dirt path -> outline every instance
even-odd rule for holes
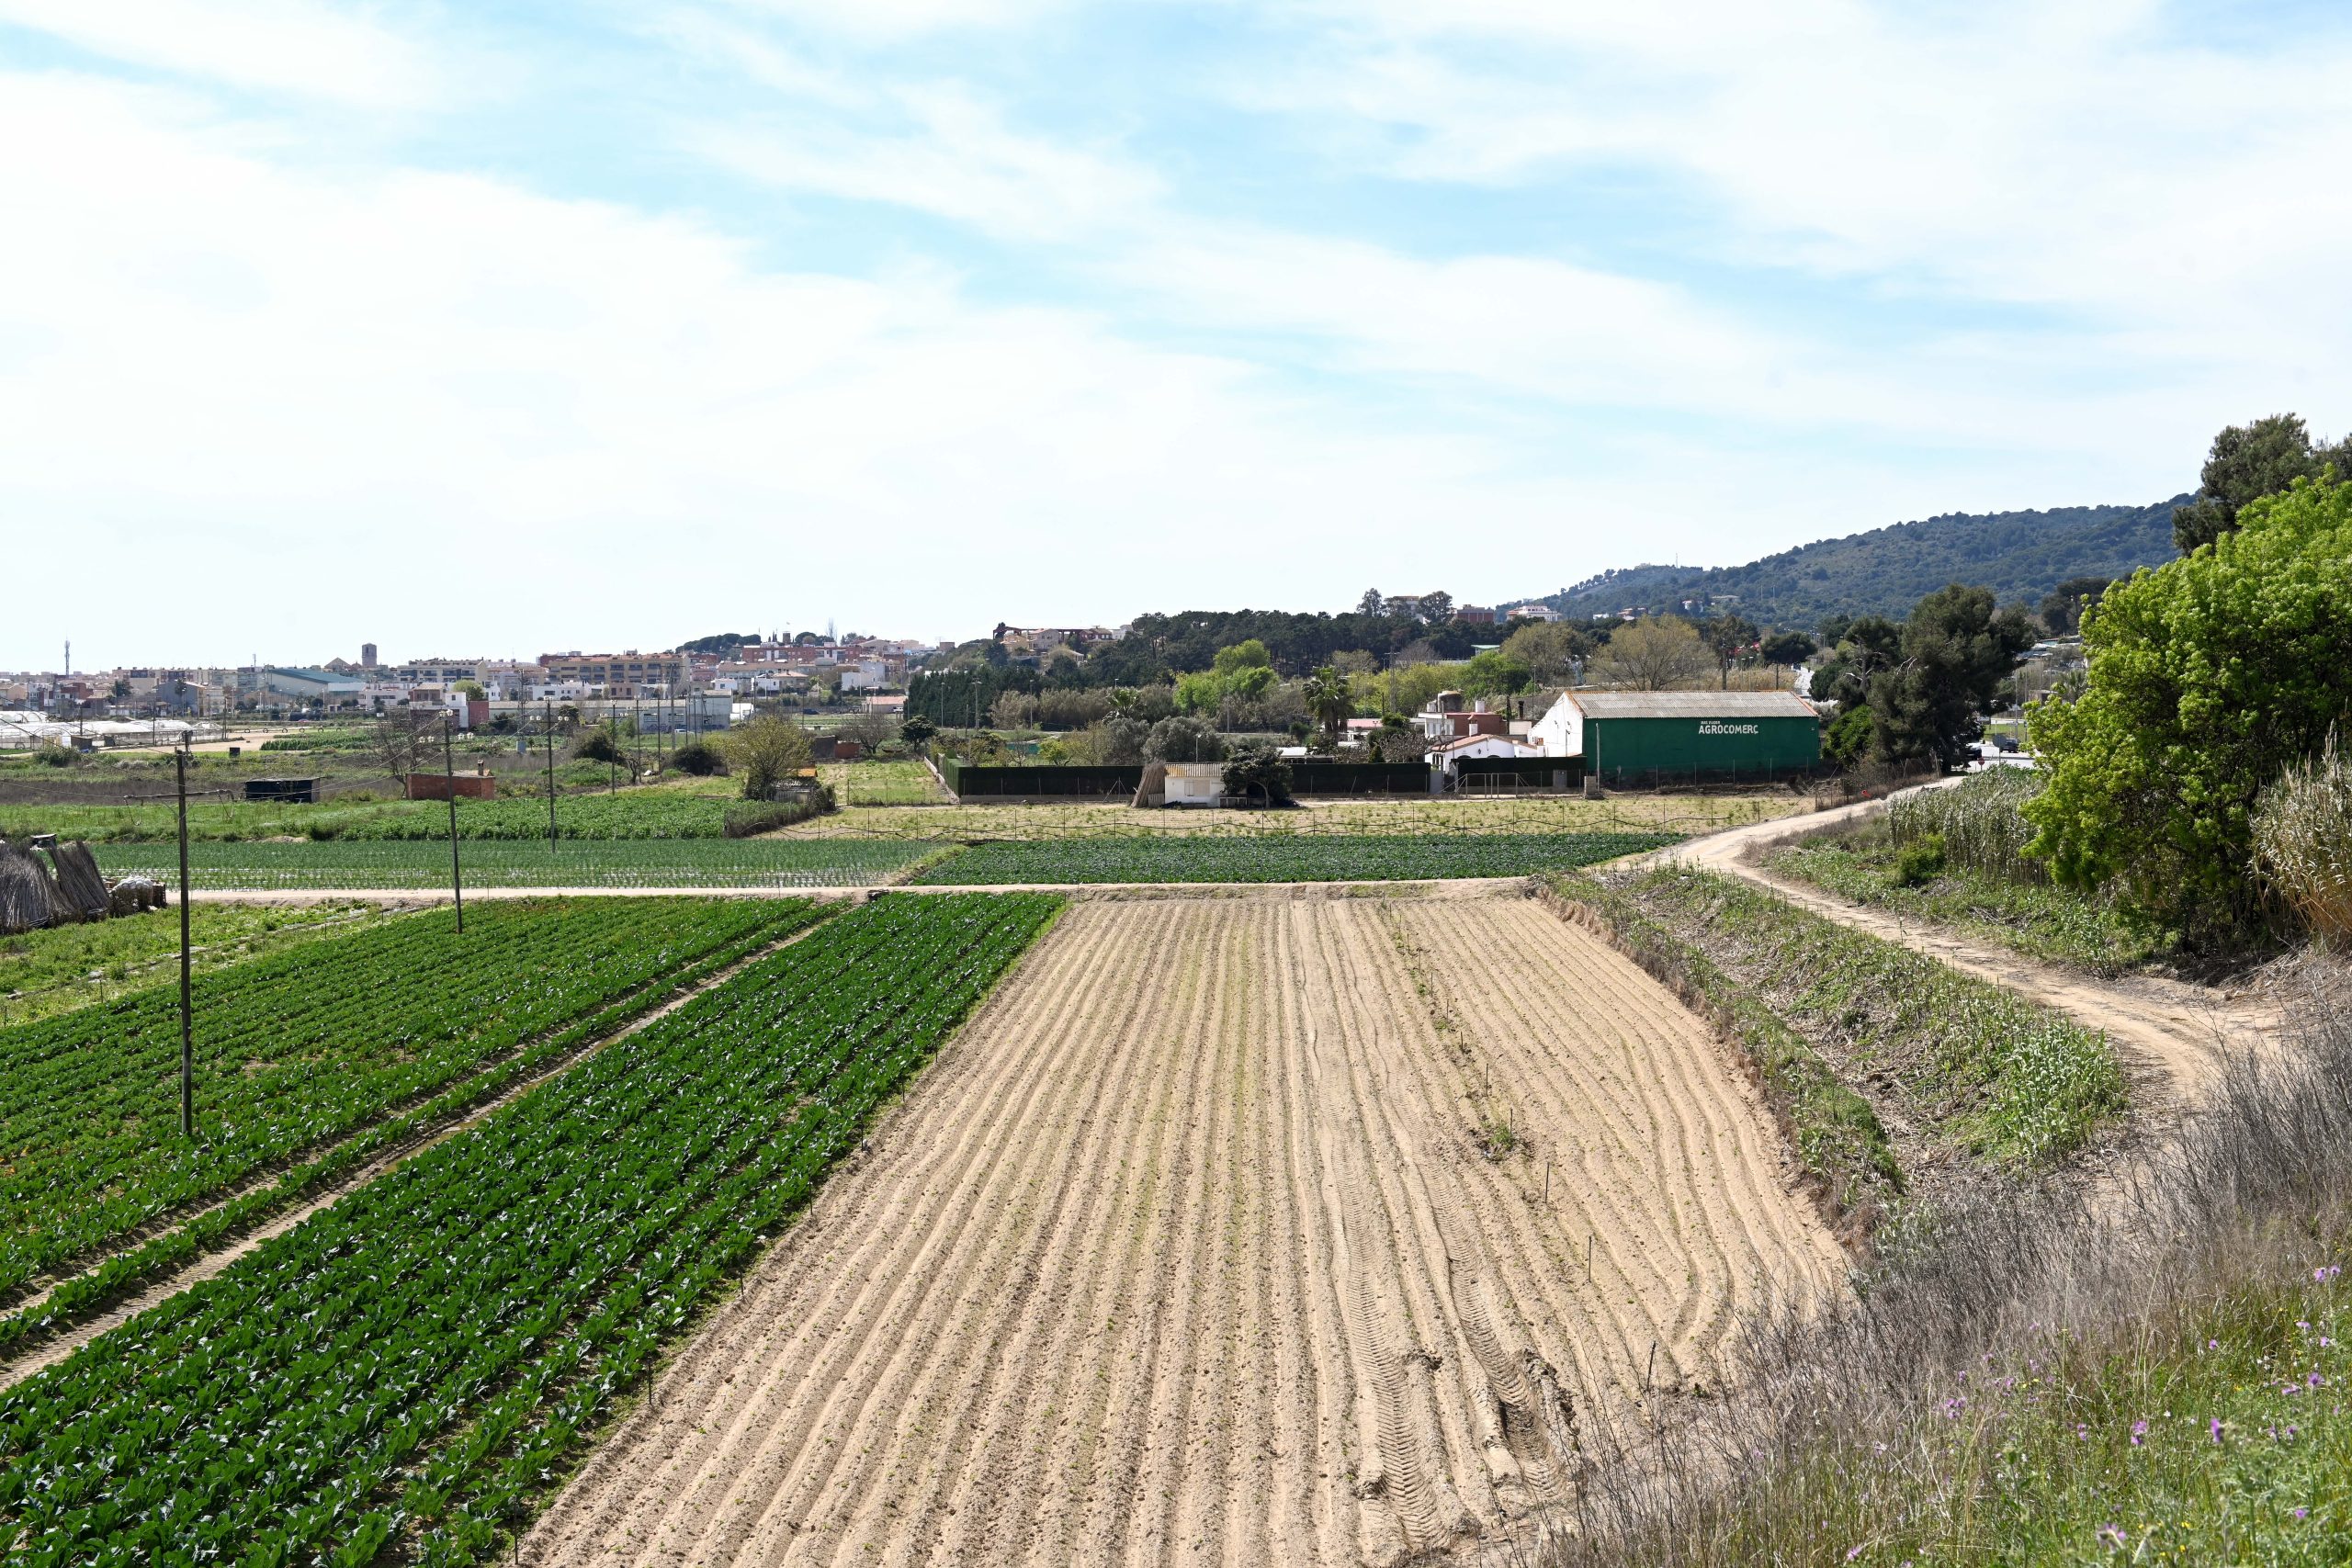
[[[2055,1008],[2087,1027],[2105,1031],[2126,1055],[2138,1077],[2175,1102],[2194,1098],[2232,1052],[2256,1047],[2279,1028],[2283,1013],[2275,1000],[2254,992],[2218,990],[2156,976],[2100,977],[2038,960],[1942,925],[1844,900],[1818,887],[1774,874],[1759,863],[1765,849],[1884,810],[1883,800],[1810,816],[1738,828],[1659,851],[1656,858],[1736,875],[1846,926],[1904,944],[1959,970]]]
[[[194,1285],[217,1275],[251,1252],[441,1143],[472,1128],[506,1105],[598,1052],[663,1018],[752,964],[805,938],[818,927],[805,927],[730,964],[678,996],[564,1055],[455,1120],[440,1123],[390,1148],[312,1197],[141,1291],[48,1339],[42,1339],[0,1367],[0,1392],[64,1360],[88,1342]],[[232,1194],[209,1201],[178,1222],[183,1226],[232,1200]],[[12,1311],[30,1311],[57,1289],[54,1283]]]
[[[1841,1255],[1798,1196],[1765,1112],[1702,1024],[1614,951],[1521,895],[1096,899],[1078,903],[745,1282],[525,1542],[526,1563],[1387,1563],[1506,1534],[1530,1508],[1569,1495],[1579,1463],[1642,1430],[1646,1406],[1711,1380],[1738,1321],[1776,1294],[1809,1303],[1840,1288]]]

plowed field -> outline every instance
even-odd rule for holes
[[[1764,1111],[1702,1024],[1617,953],[1524,897],[1206,900],[1079,903],[927,1073],[859,1166],[842,1170],[533,1533],[527,1562],[1365,1563],[1493,1539],[1543,1504],[1570,1496],[1580,1459],[1639,1436],[1648,1406],[1713,1381],[1737,1319],[1772,1295],[1809,1302],[1838,1288],[1839,1254],[1790,1180]]]

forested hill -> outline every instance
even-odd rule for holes
[[[1690,598],[1736,595],[1736,610],[1757,623],[1809,627],[1829,614],[1903,615],[1927,593],[1953,581],[1992,587],[2001,604],[2034,604],[2059,583],[2072,578],[2125,576],[2140,566],[2159,564],[2174,556],[2171,513],[2192,498],[2183,495],[2153,505],[2075,507],[1989,514],[1946,514],[1804,546],[1737,567],[1703,570],[1647,565],[1608,572],[1543,600],[1576,620],[1634,606],[1665,611]]]

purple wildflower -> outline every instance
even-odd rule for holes
[[[2131,1441],[2132,1446],[2143,1446],[2148,1428],[2148,1423],[2144,1418],[2135,1422],[2131,1431]]]

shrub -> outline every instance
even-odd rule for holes
[[[679,773],[692,776],[710,776],[725,774],[728,771],[726,758],[718,747],[703,740],[695,740],[674,751],[670,758],[670,766]]]
[[[55,768],[71,768],[75,761],[74,752],[68,747],[53,742],[45,742],[33,752],[34,760],[40,764]]]
[[[2340,749],[2336,734],[2331,733],[2323,755],[2292,765],[2261,795],[2251,826],[2256,863],[2267,882],[2313,933],[2335,946],[2352,946],[2352,759]]]
[[[616,765],[627,765],[628,760],[610,730],[600,728],[584,737],[575,750],[574,757],[581,760],[600,761]]]
[[[2352,486],[2320,482],[2253,502],[2239,514],[2242,526],[2188,555],[2112,587],[2084,622],[2088,681],[2079,699],[2040,704],[2030,722],[2035,747],[2052,762],[2051,783],[2024,810],[2040,829],[2035,847],[2066,882],[2120,885],[2132,901],[2208,947],[2231,947],[2259,932],[2266,910],[2254,873],[2252,820],[2258,797],[2293,764],[2316,753],[2352,703]]]
[[[1904,843],[1898,851],[1895,871],[1896,879],[1905,886],[1917,886],[1932,880],[1945,869],[1946,860],[1945,841],[1940,834],[1929,832]]]
[[[1258,742],[1239,748],[1227,762],[1220,780],[1226,795],[1259,799],[1270,805],[1286,804],[1291,800],[1291,767],[1272,747]]]
[[[831,785],[821,785],[788,799],[776,801],[743,802],[728,807],[722,831],[726,839],[743,839],[798,823],[836,810],[835,796]]]

